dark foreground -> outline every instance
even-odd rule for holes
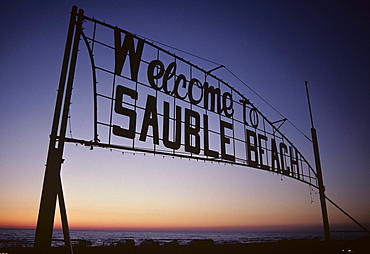
[[[370,236],[357,239],[349,240],[333,240],[328,243],[317,239],[311,240],[282,240],[278,242],[266,243],[232,244],[214,244],[212,240],[204,240],[194,241],[188,245],[178,245],[176,241],[163,245],[158,245],[154,243],[145,245],[135,246],[130,242],[118,244],[114,246],[87,247],[82,243],[73,247],[74,254],[90,254],[105,253],[109,254],[122,253],[134,254],[149,253],[233,253],[280,254],[317,253],[315,254],[356,253],[365,253],[370,254]],[[52,248],[46,251],[39,251],[29,247],[5,247],[0,249],[0,254],[7,253],[31,254],[38,253],[66,253],[65,247],[58,247]]]

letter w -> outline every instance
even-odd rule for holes
[[[144,44],[144,40],[138,39],[136,51],[134,44],[134,39],[133,35],[129,33],[125,33],[124,43],[121,46],[121,32],[117,27],[114,31],[115,43],[115,75],[121,75],[127,53],[129,56],[130,61],[131,79],[137,82],[138,71],[141,59]]]

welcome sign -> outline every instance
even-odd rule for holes
[[[279,173],[307,183],[316,187],[317,183],[315,173],[312,168],[296,147],[281,133],[279,129],[260,112],[248,99],[229,84],[211,73],[215,69],[208,71],[140,37],[118,28],[85,16],[84,29],[82,35],[89,52],[92,65],[94,93],[94,142],[78,141],[87,145],[129,150],[241,165]]]
[[[265,116],[241,93],[230,84],[215,76],[212,72],[221,67],[206,70],[136,35],[84,15],[84,11],[74,6],[72,10],[61,72],[53,120],[34,245],[40,252],[48,250],[51,244],[56,204],[58,199],[61,216],[64,238],[68,253],[72,253],[66,210],[60,172],[63,161],[64,142],[80,143],[88,146],[127,150],[222,163],[250,167],[287,176],[319,189],[321,206],[326,239],[330,240],[330,234],[326,209],[324,187],[322,177],[315,129],[311,127],[315,156],[316,170],[314,170],[300,152],[274,124],[281,121],[272,122]],[[91,66],[93,98],[93,136],[90,140],[70,138],[66,137],[66,133],[78,53],[83,47],[80,40],[85,44]]]

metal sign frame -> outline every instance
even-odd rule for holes
[[[79,139],[67,138],[68,142],[80,143],[89,146],[119,149],[181,157],[200,160],[213,161],[256,168],[288,176],[317,188],[319,187],[316,172],[296,147],[279,129],[284,120],[272,122],[240,92],[212,73],[218,67],[208,71],[160,47],[124,30],[88,17],[84,17],[85,25],[90,22],[92,28],[88,36],[86,27],[82,33],[82,37],[88,50],[91,62],[94,98],[94,137],[89,141]],[[95,52],[100,47],[108,55],[114,57],[114,65],[110,63],[106,66],[99,64],[99,54]],[[103,28],[111,32],[105,42],[96,38],[98,33]]]

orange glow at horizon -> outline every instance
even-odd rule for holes
[[[319,216],[314,216],[306,219],[297,215],[295,219],[290,212],[288,216],[282,216],[286,211],[276,211],[276,217],[272,217],[267,213],[257,212],[253,213],[244,211],[247,213],[240,212],[231,214],[222,213],[222,209],[212,212],[206,211],[190,216],[189,211],[177,212],[160,211],[156,213],[152,211],[147,213],[139,213],[135,214],[127,208],[120,210],[118,209],[114,212],[94,207],[91,211],[82,210],[71,210],[69,213],[69,227],[73,230],[103,230],[152,231],[250,231],[302,231],[307,230],[318,231],[322,230]],[[27,213],[23,211],[13,211],[6,214],[3,210],[0,217],[0,228],[27,228],[32,229],[36,228],[37,215],[37,211]],[[58,207],[56,210],[54,228],[61,229],[60,213]],[[343,227],[352,227],[347,221],[335,219]],[[314,211],[318,207],[313,207]]]
[[[176,209],[166,209],[166,206],[162,207],[151,207],[143,204],[138,207],[133,208],[121,206],[103,210],[102,206],[91,206],[88,214],[84,208],[72,208],[69,217],[69,224],[71,229],[104,230],[131,230],[136,231],[140,230],[159,231],[258,231],[297,230],[307,228],[321,228],[319,217],[315,216],[306,218],[299,213],[299,207],[290,209],[297,212],[297,216],[292,216],[292,213],[284,214],[284,211],[275,211],[276,217],[271,217],[271,209],[266,208],[267,212],[256,211],[245,209],[229,209],[220,207],[216,209],[213,207],[188,207],[181,210],[181,207]],[[58,208],[55,223],[55,228],[61,229],[60,218]],[[318,209],[314,205],[313,210]]]

